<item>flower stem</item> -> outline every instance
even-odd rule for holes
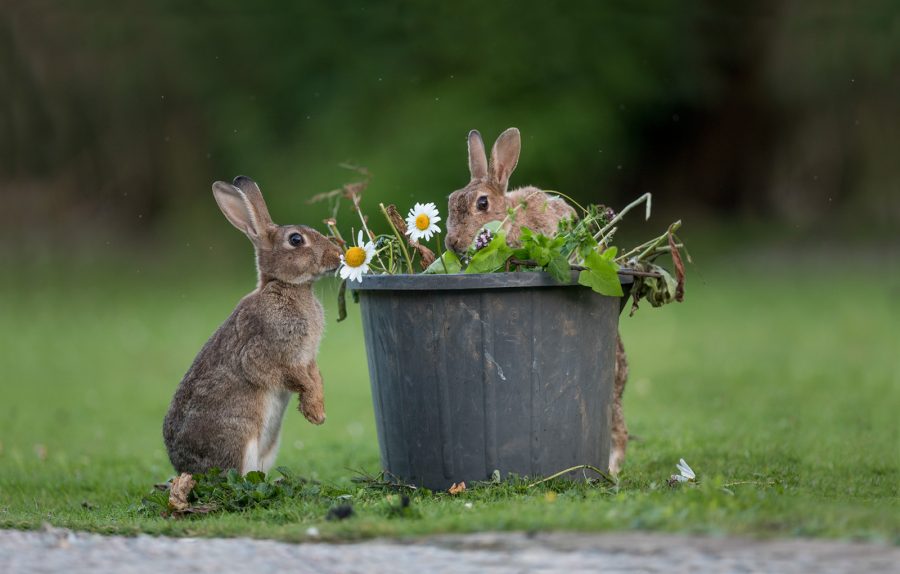
[[[679,220],[670,225],[666,233],[663,234],[647,247],[637,258],[640,261],[652,252],[663,242],[667,240],[668,236],[678,229],[682,222]]]
[[[644,243],[635,247],[626,253],[616,258],[617,262],[626,260],[633,254],[640,252],[640,255],[637,256],[637,260],[641,260],[659,248],[660,244],[667,240],[669,234],[680,228],[681,224],[681,220],[678,220],[670,225],[667,231],[658,237]]]
[[[545,193],[558,195],[566,199],[572,203],[582,211],[583,213],[587,214],[587,209],[573,198],[561,192],[554,190],[543,190]]]
[[[414,274],[412,265],[412,261],[406,248],[404,239],[394,225],[383,203],[378,203],[381,210],[398,240],[406,261],[409,274]]]
[[[646,202],[646,207],[645,220],[649,219],[651,206],[652,194],[647,192],[621,210],[618,214],[594,235],[594,239],[598,240],[610,229],[617,223],[622,220],[623,216],[635,207],[643,202]]]
[[[511,213],[507,213],[506,217],[502,220],[498,229],[503,229],[503,227],[512,215],[521,208],[526,205],[529,199],[539,193],[543,193],[541,191],[537,191],[530,194],[523,199],[513,208],[512,207]]]
[[[441,247],[441,237],[439,232],[436,234],[436,238],[438,254],[439,259],[441,260],[444,271],[445,274],[449,274],[446,264],[446,262],[443,257],[443,251]]]

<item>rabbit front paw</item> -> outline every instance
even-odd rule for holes
[[[320,425],[324,423],[326,419],[325,407],[323,401],[304,401],[301,399],[299,410],[309,422],[316,425]]]

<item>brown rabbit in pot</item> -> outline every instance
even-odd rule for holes
[[[532,186],[528,186],[507,191],[509,179],[517,164],[521,149],[521,137],[518,128],[509,128],[500,135],[493,146],[489,164],[481,134],[473,129],[468,136],[468,157],[471,180],[465,187],[452,193],[449,198],[446,247],[458,253],[465,253],[484,224],[493,221],[503,221],[509,244],[517,247],[522,226],[551,237],[557,232],[559,220],[576,217],[576,211],[562,199]],[[620,336],[617,337],[614,391],[611,422],[611,442],[609,469],[612,474],[618,473],[624,460],[628,437],[622,406],[622,397],[628,375],[627,357]],[[510,209],[515,209],[515,217],[506,218]]]
[[[324,327],[324,311],[313,292],[313,283],[318,277],[337,269],[342,250],[314,229],[300,225],[279,226],[273,223],[259,188],[251,178],[238,176],[232,184],[217,182],[213,184],[214,198],[227,219],[250,239],[255,249],[258,280],[257,288],[242,299],[232,313],[204,345],[178,387],[164,421],[163,434],[170,460],[178,472],[198,473],[213,468],[236,469],[242,474],[252,470],[268,471],[276,457],[283,414],[292,393],[299,393],[299,409],[310,422],[321,425],[325,419],[322,378],[315,360]]]

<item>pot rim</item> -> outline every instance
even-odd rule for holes
[[[386,275],[362,275],[362,282],[348,281],[349,288],[354,291],[422,291],[445,290],[469,290],[525,288],[564,287],[589,288],[578,284],[578,271],[573,271],[571,283],[560,283],[547,272],[538,272],[521,271],[477,274],[458,273],[454,274],[408,274]],[[626,295],[633,281],[633,276],[618,274]]]

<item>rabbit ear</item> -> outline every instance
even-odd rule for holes
[[[492,180],[496,184],[505,192],[507,188],[509,179],[517,164],[521,149],[521,139],[519,130],[513,127],[508,129],[501,134],[496,141],[492,149],[490,171]]]
[[[240,189],[228,183],[217,181],[212,186],[214,197],[222,212],[233,225],[244,233],[257,247],[266,244],[265,226],[261,223],[259,215],[247,195]]]
[[[259,222],[264,228],[274,224],[270,215],[258,184],[253,180],[246,176],[237,176],[233,181],[233,185],[242,191],[249,201],[255,210],[255,214]]]
[[[488,168],[486,152],[482,138],[480,134],[477,130],[471,130],[468,135],[468,147],[469,167],[472,180],[480,180],[488,177]]]

